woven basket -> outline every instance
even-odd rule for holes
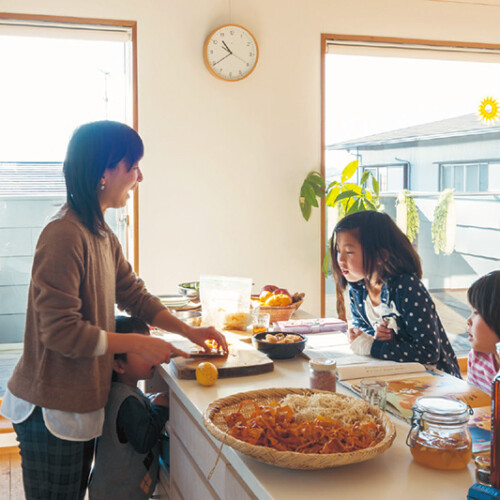
[[[237,411],[241,401],[251,399],[257,403],[266,405],[279,400],[289,394],[308,395],[316,393],[323,393],[332,394],[325,391],[295,388],[275,388],[238,393],[231,396],[219,399],[210,404],[205,413],[203,418],[206,428],[214,437],[238,451],[243,453],[259,461],[284,468],[306,470],[314,470],[335,467],[369,460],[383,453],[391,446],[396,434],[394,425],[382,411],[373,405],[366,403],[366,411],[376,417],[385,429],[385,437],[373,447],[352,452],[325,454],[314,454],[279,451],[268,447],[252,445],[243,441],[234,438],[227,433],[229,429],[223,416]],[[351,397],[337,394],[340,398],[355,399]],[[249,413],[254,409],[250,408]]]
[[[295,311],[299,308],[303,301],[303,300],[298,301],[287,306],[260,306],[260,312],[270,314],[270,324],[274,323],[278,321],[285,321],[289,320]]]

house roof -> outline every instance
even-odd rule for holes
[[[363,137],[356,139],[334,143],[327,146],[326,150],[339,150],[356,148],[361,149],[375,146],[438,139],[453,137],[489,134],[500,132],[500,125],[489,125],[481,121],[476,113],[472,113],[456,117],[393,130]]]
[[[43,195],[58,196],[66,196],[66,189],[61,162],[0,162],[0,196],[39,196]]]

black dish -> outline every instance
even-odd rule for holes
[[[302,340],[294,343],[271,343],[264,340],[267,334],[275,335],[279,333],[287,334],[287,332],[264,332],[256,334],[252,337],[252,342],[255,347],[272,359],[289,359],[294,357],[299,354],[304,350],[307,338],[301,334],[295,333],[294,334],[302,338]]]

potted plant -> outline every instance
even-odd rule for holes
[[[420,220],[416,203],[409,190],[405,189],[400,192],[396,200],[396,221],[401,230],[406,234],[411,243],[413,243],[419,231]]]
[[[446,189],[441,194],[437,205],[434,211],[433,221],[431,227],[432,239],[436,255],[441,251],[446,255],[450,255],[453,251],[455,246],[456,220],[456,214],[455,203],[452,189]]]
[[[333,181],[327,187],[325,180],[320,172],[312,171],[307,175],[301,187],[299,201],[302,214],[305,220],[309,220],[313,207],[319,207],[319,198],[325,198],[325,204],[330,207],[338,207],[340,217],[364,210],[378,210],[382,208],[379,201],[379,185],[377,180],[371,172],[365,170],[357,184],[352,178],[359,168],[359,161],[355,160],[347,165],[342,171],[340,181]],[[344,297],[336,281],[336,291],[337,297],[336,304],[338,317],[345,321],[346,317]],[[322,265],[323,273],[327,278],[331,260],[330,251],[330,242],[329,240]],[[371,190],[366,186],[370,180]]]

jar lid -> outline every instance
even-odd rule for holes
[[[315,359],[311,359],[309,362],[309,365],[312,369],[322,371],[326,371],[335,370],[336,368],[336,361],[332,359],[324,358],[319,358]]]
[[[468,422],[469,418],[468,405],[462,401],[452,397],[438,396],[422,396],[417,399],[413,408],[414,411],[422,414],[422,418],[428,421],[438,423],[446,423],[450,424],[457,423],[463,423]]]

